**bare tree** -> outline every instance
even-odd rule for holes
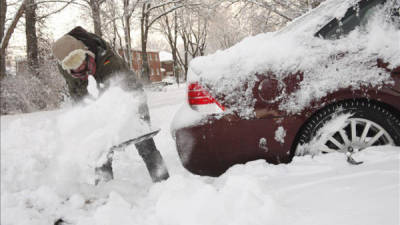
[[[102,12],[105,17],[104,24],[104,30],[111,24],[111,28],[113,37],[109,38],[111,41],[113,47],[118,53],[123,48],[122,55],[123,59],[128,63],[130,68],[132,69],[132,45],[131,30],[132,20],[134,13],[137,8],[139,4],[140,0],[125,0],[121,1],[109,0],[106,3],[106,10]],[[123,37],[120,34],[121,29],[123,33]],[[106,34],[106,36],[110,36],[110,34]],[[117,41],[117,37],[118,39],[118,44]],[[123,44],[122,39],[124,42]]]
[[[36,11],[37,5],[35,4],[35,0],[28,0],[27,3],[25,10],[25,27],[26,37],[27,55],[28,67],[29,69],[32,74],[37,75],[38,71],[39,62],[38,55],[38,39],[36,33],[36,24],[37,20]]]
[[[131,19],[134,12],[138,5],[140,0],[131,1],[129,0],[123,0],[123,15],[122,22],[124,30],[125,44],[125,56],[127,61],[130,68],[131,69],[133,69],[132,58],[132,49],[131,28]]]
[[[165,16],[161,19],[159,24],[161,29],[160,28],[161,33],[165,36],[170,47],[173,60],[173,75],[175,78],[177,83],[179,84],[179,71],[178,50],[177,42],[178,38],[178,28],[179,30],[178,23],[178,10],[173,11],[175,12],[169,14]]]
[[[149,63],[147,57],[147,46],[149,31],[152,27],[155,22],[164,16],[184,6],[183,3],[185,2],[182,0],[171,0],[167,1],[157,0],[146,0],[141,3],[140,25],[141,31],[141,39],[142,61],[142,66],[141,75],[144,82],[149,83],[150,81],[150,72]],[[161,11],[159,9],[165,9]]]
[[[11,21],[11,23],[7,29],[6,31],[5,28],[5,23],[1,25],[2,29],[1,36],[1,40],[0,45],[1,43],[0,56],[0,79],[4,78],[6,74],[6,66],[5,61],[6,53],[6,49],[8,46],[9,41],[19,20],[22,16],[25,10],[25,5],[26,7],[27,0],[24,0],[19,6],[17,11],[14,17]],[[6,13],[7,3],[6,1],[2,0],[2,6],[1,13]],[[1,17],[6,17],[6,14],[0,16]],[[2,7],[5,6],[4,8]]]
[[[101,24],[100,7],[105,1],[106,0],[89,0],[89,7],[90,5],[93,20],[94,30],[95,34],[96,34],[101,37],[102,36],[102,32],[101,28],[102,28]]]
[[[187,37],[188,35],[185,30],[180,30],[180,35],[182,39],[183,43],[183,57],[179,51],[177,51],[177,55],[179,60],[180,65],[183,67],[185,76],[184,78],[186,82],[187,78],[187,74],[189,66],[189,42]]]
[[[2,44],[3,46],[3,40],[4,36],[6,19],[7,9],[7,4],[6,0],[0,0],[0,40],[1,46],[0,59],[0,79],[5,76],[5,53],[5,48],[3,52]]]
[[[118,20],[120,20],[121,16],[119,13],[119,7],[118,0],[110,0],[106,1],[105,9],[103,12],[104,23],[103,27],[103,31],[105,31],[103,36],[104,38],[109,40],[110,43],[112,48],[116,51],[118,51],[119,46],[122,46],[122,38],[119,32],[119,27]]]
[[[2,43],[4,35],[6,19],[7,9],[7,4],[6,0],[0,0],[0,39],[1,43]]]
[[[28,68],[33,75],[39,75],[39,64],[40,66],[39,57],[39,41],[37,33],[38,32],[37,27],[38,22],[43,26],[45,19],[50,16],[63,10],[70,4],[74,2],[73,0],[66,1],[64,5],[60,7],[53,10],[48,10],[52,8],[46,0],[28,0],[25,9],[25,26],[26,38],[27,54]],[[42,10],[42,13],[38,12],[39,4],[41,9],[46,8],[45,10]]]
[[[279,25],[282,21],[281,17],[274,15],[270,11],[250,3],[237,3],[240,7],[231,4],[223,3],[216,10],[217,12],[213,14],[213,18],[210,22],[208,40],[207,39],[208,47],[208,52],[213,52],[219,49],[225,49],[232,46],[247,36],[269,31],[276,29],[273,20],[277,18]]]
[[[203,56],[206,48],[206,41],[208,33],[209,20],[209,16],[207,14],[205,15],[202,14],[202,11],[194,11],[188,19],[189,24],[187,24],[186,28],[188,29],[187,36],[189,47],[189,51],[191,55],[193,58],[197,56]]]
[[[323,0],[240,0],[226,0],[216,9],[218,13],[214,14],[209,28],[208,45],[207,51],[212,52],[221,49],[225,49],[230,47],[238,42],[245,37],[251,35],[255,35],[261,33],[275,31],[286,25],[286,23],[303,14],[307,11],[319,5]]]
[[[263,8],[272,13],[282,18],[287,21],[291,21],[295,18],[303,14],[307,11],[319,5],[323,0],[229,0],[232,4],[237,3],[245,3],[245,7],[251,5],[255,5],[259,7]]]
[[[107,7],[110,13],[111,22],[112,26],[112,35],[113,33],[111,44],[114,50],[115,49],[117,48],[117,38],[119,39],[119,43],[121,43],[121,36],[119,35],[118,28],[116,21],[116,19],[114,19],[117,15],[117,11],[115,5],[114,0],[112,0],[107,2]]]
[[[183,44],[183,54],[179,50],[177,53],[178,58],[180,63],[184,70],[185,74],[185,79],[186,81],[189,62],[192,59],[198,56],[203,56],[205,53],[209,28],[210,18],[215,14],[214,8],[214,4],[208,5],[207,3],[202,5],[197,5],[194,7],[188,7],[180,11],[179,20],[179,34],[182,40]]]
[[[135,12],[141,2],[140,0],[123,0],[121,3],[114,0],[108,0],[107,3],[107,11],[103,13],[106,17],[105,25],[112,24],[112,28],[114,36],[112,39],[112,42],[115,50],[119,53],[121,49],[123,49],[122,54],[123,59],[128,63],[130,69],[133,69],[132,42],[132,35],[131,37],[132,30],[131,28],[132,24],[132,20],[135,16]],[[118,33],[122,25],[123,37]],[[118,47],[115,39],[118,37],[119,40]],[[122,44],[122,40],[124,41]]]
[[[84,7],[88,7],[90,9],[91,13],[91,15],[94,27],[94,33],[99,36],[101,37],[102,35],[101,9],[101,5],[107,0],[81,0],[87,5]]]
[[[283,0],[284,1],[272,0],[231,0],[232,3],[237,3],[239,2],[250,3],[266,9],[283,18],[287,20],[288,21],[292,21],[296,16],[293,15],[293,11],[294,12],[298,13],[298,10],[295,9],[301,8],[297,1]]]

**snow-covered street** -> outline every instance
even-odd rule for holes
[[[283,225],[308,225],[312,224],[325,225],[400,225],[400,147],[379,147],[369,148],[353,156],[364,163],[357,166],[347,164],[345,154],[334,153],[315,156],[296,157],[291,164],[272,165],[260,160],[232,167],[220,177],[215,178],[192,175],[182,167],[170,131],[171,119],[185,99],[185,84],[179,87],[170,86],[162,92],[147,92],[152,122],[163,130],[154,139],[165,159],[171,176],[169,180],[156,184],[152,183],[142,160],[133,146],[117,154],[114,165],[115,179],[109,183],[93,186],[90,182],[92,152],[85,149],[100,146],[100,140],[93,145],[93,141],[104,137],[105,131],[97,130],[95,135],[85,136],[85,130],[94,126],[98,121],[95,114],[90,120],[84,114],[81,121],[59,121],[74,118],[69,109],[12,116],[1,116],[1,225],[51,225],[60,219],[65,222],[59,224],[94,225],[232,225],[270,224]],[[97,105],[97,110],[105,110],[104,114],[111,113],[108,108]],[[77,133],[65,131],[65,127],[80,131]],[[106,114],[111,119],[115,120],[119,115]],[[84,139],[76,143],[70,143],[79,138]]]

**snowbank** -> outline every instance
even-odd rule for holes
[[[60,127],[73,126],[65,124],[61,126],[58,122],[60,118],[77,119],[71,115],[79,115],[86,121],[93,121],[79,124],[82,130],[87,126],[94,126],[98,122],[113,127],[112,123],[120,121],[110,113],[105,114],[109,121],[96,120],[101,116],[94,114],[94,118],[77,112],[90,112],[91,105],[82,106],[74,111],[67,110],[1,117],[1,225],[35,225],[52,224],[61,218],[67,224],[88,225],[177,225],[266,224],[307,225],[311,224],[330,225],[374,225],[378,224],[393,225],[399,224],[400,172],[400,148],[387,146],[370,148],[353,155],[356,159],[365,162],[358,166],[349,165],[344,154],[327,154],[314,156],[295,157],[293,163],[286,165],[272,165],[260,160],[234,166],[219,178],[201,177],[189,174],[181,165],[172,139],[169,133],[171,119],[179,107],[185,95],[185,87],[164,92],[148,93],[153,122],[163,129],[156,137],[156,143],[167,162],[171,175],[170,180],[157,184],[152,184],[142,161],[133,147],[116,154],[115,165],[115,180],[109,183],[95,186],[86,183],[79,179],[85,168],[75,167],[66,163],[58,164],[61,159],[72,163],[77,159],[85,160],[76,154],[83,154],[71,148],[68,155],[66,147],[72,145],[74,140],[78,147],[81,143],[74,132],[68,133],[66,138],[59,134]],[[101,104],[95,102],[93,106],[102,108]],[[92,159],[86,158],[86,163],[91,165]],[[118,90],[114,90],[116,95],[123,96]],[[95,140],[101,143],[107,143],[100,138]],[[106,132],[99,127],[97,133]],[[65,138],[72,141],[65,145]],[[104,108],[108,112],[113,109]]]

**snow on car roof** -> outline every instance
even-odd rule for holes
[[[348,8],[353,6],[359,1],[353,0],[331,0],[324,3],[319,7],[309,13],[294,21],[280,32],[266,33],[247,38],[234,46],[223,51],[219,51],[209,56],[196,58],[191,62],[188,74],[188,82],[194,82],[199,81],[212,88],[213,94],[224,93],[230,93],[225,99],[237,99],[238,104],[231,110],[245,112],[242,116],[248,116],[255,101],[251,91],[245,90],[239,93],[233,89],[245,81],[255,85],[256,78],[255,74],[265,74],[272,71],[279,81],[292,72],[304,71],[304,78],[300,85],[300,89],[290,96],[278,96],[282,99],[287,99],[281,103],[281,109],[291,113],[298,113],[308,105],[312,100],[321,98],[338,89],[351,86],[355,88],[359,87],[364,83],[369,83],[373,85],[382,85],[391,81],[390,74],[376,67],[376,59],[380,58],[396,67],[400,65],[400,31],[387,21],[387,4],[374,10],[367,23],[364,27],[355,29],[346,36],[336,40],[326,40],[313,35],[331,19],[344,16]],[[345,57],[338,59],[334,56],[345,53]],[[387,2],[400,4],[394,0],[388,0]]]

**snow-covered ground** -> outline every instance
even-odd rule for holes
[[[305,225],[315,224],[350,225],[399,225],[400,205],[400,147],[384,147],[370,148],[355,155],[356,160],[364,161],[362,165],[354,166],[347,164],[344,154],[326,154],[313,157],[308,156],[295,158],[290,165],[271,165],[262,160],[255,161],[233,167],[220,177],[216,178],[195,176],[186,171],[180,163],[170,131],[171,120],[185,98],[185,86],[168,88],[165,92],[148,92],[148,98],[153,125],[160,126],[162,130],[155,140],[165,159],[170,171],[171,178],[163,183],[152,184],[143,163],[133,146],[117,154],[114,166],[116,180],[97,186],[92,186],[90,173],[93,157],[89,150],[98,146],[104,138],[105,130],[97,130],[95,135],[88,135],[84,131],[94,127],[99,120],[97,113],[87,109],[66,109],[55,111],[1,117],[1,225],[36,225],[52,224],[62,217],[64,224],[91,225],[198,225],[218,225],[227,224],[250,225],[254,224]],[[97,111],[104,110],[103,116],[112,122],[119,122],[118,115],[112,115],[114,111],[97,103]],[[94,113],[94,115],[79,115],[86,112]]]

